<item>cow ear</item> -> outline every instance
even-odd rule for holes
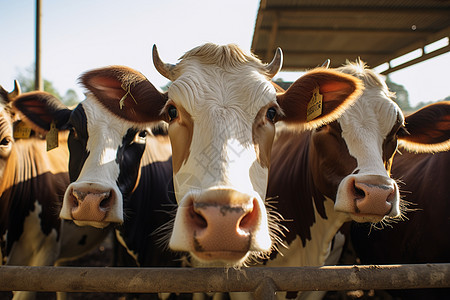
[[[167,100],[167,95],[159,91],[140,73],[130,68],[122,66],[112,66],[98,69],[87,72],[80,77],[81,84],[91,92],[95,96],[95,100],[99,102],[108,110],[118,117],[136,123],[147,123],[156,122],[162,120],[160,113]]]
[[[317,127],[325,123],[331,122],[338,118],[345,110],[349,106],[357,99],[363,90],[363,86],[360,80],[352,76],[335,71],[322,68],[318,68],[308,72],[297,80],[291,86],[285,93],[281,93],[277,95],[277,100],[285,115],[280,119],[286,123],[297,125],[302,124],[303,128],[312,129]]]
[[[400,130],[397,134],[400,141],[399,145],[409,151],[416,152],[428,153],[446,151],[450,150],[450,101],[444,101],[429,105],[419,110],[405,118],[405,130]]]
[[[67,124],[71,113],[71,110],[64,105],[60,100],[51,94],[46,92],[37,91],[22,94],[13,101],[13,108],[20,113],[19,114],[23,120],[35,129],[40,132],[44,131],[45,132],[50,130],[50,126],[52,122],[55,122],[56,127],[59,129],[66,129]]]

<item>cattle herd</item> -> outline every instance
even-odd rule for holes
[[[9,93],[0,87],[0,236],[2,264],[35,266],[58,265],[83,255],[98,245],[111,232],[139,267],[205,267],[242,268],[264,266],[317,266],[339,264],[343,249],[351,246],[359,262],[366,264],[437,263],[450,262],[450,207],[449,196],[450,102],[438,102],[405,116],[382,78],[359,60],[333,70],[323,66],[308,71],[284,91],[271,81],[282,67],[283,57],[281,49],[277,49],[274,59],[268,65],[234,45],[205,44],[188,51],[177,64],[164,63],[154,45],[153,52],[154,67],[172,83],[167,92],[161,92],[140,72],[124,66],[111,66],[86,71],[79,79],[87,97],[72,109],[50,94],[38,91],[21,94],[19,84]],[[449,289],[431,290],[391,291],[399,299],[444,299]],[[321,298],[320,293],[277,292],[280,299]],[[14,299],[34,299],[34,292],[14,292]],[[230,293],[230,299],[252,299],[252,294]],[[158,295],[165,299],[176,295]]]

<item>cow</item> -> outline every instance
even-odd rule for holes
[[[450,204],[449,200],[450,190],[448,183],[450,176],[450,151],[432,154],[426,153],[410,153],[400,148],[401,154],[395,155],[392,171],[392,177],[398,179],[401,188],[402,200],[408,204],[408,212],[405,219],[400,222],[386,226],[380,230],[364,224],[351,224],[351,241],[356,255],[363,264],[404,264],[427,263],[450,263],[450,240],[447,235],[450,231]],[[426,289],[422,290],[406,290],[390,291],[391,295],[403,299],[445,299],[450,293],[449,289]],[[447,131],[447,139],[450,135]]]
[[[346,221],[376,224],[402,219],[406,205],[400,201],[398,184],[390,176],[393,158],[399,143],[409,151],[421,151],[425,152],[444,151],[450,147],[449,136],[449,124],[450,102],[437,103],[424,108],[406,118],[393,99],[394,95],[390,92],[381,77],[366,67],[362,60],[355,63],[348,63],[337,70],[361,79],[364,85],[363,95],[335,121],[312,130],[304,132],[297,132],[286,128],[279,130],[272,151],[272,166],[270,170],[267,197],[272,200],[272,204],[285,219],[283,223],[288,230],[281,243],[287,247],[279,247],[279,253],[273,253],[271,258],[265,262],[265,266],[318,266],[337,263],[339,252],[330,260],[331,249],[343,249],[343,235],[337,232]],[[284,295],[288,298],[297,298],[297,292],[291,292]]]
[[[107,236],[108,230],[101,230],[90,228],[81,229],[69,223],[61,222],[58,216],[58,212],[61,205],[63,195],[69,183],[67,162],[69,157],[66,147],[59,147],[47,153],[46,146],[46,140],[24,125],[12,107],[15,100],[20,93],[20,88],[16,80],[14,92],[9,93],[0,86],[0,224],[1,264],[14,265],[37,266],[54,265],[66,260],[78,257],[90,250]],[[15,292],[14,299],[32,299],[36,294],[32,292]],[[61,132],[59,136],[59,145],[65,145],[67,138],[67,133]]]
[[[81,82],[89,91],[86,101],[98,103],[96,110],[99,120],[114,119],[115,125],[107,127],[111,143],[99,146],[106,159],[99,161],[95,152],[91,150],[85,161],[96,160],[97,170],[81,171],[80,177],[86,176],[98,183],[120,175],[116,152],[130,127],[140,128],[162,120],[168,123],[168,132],[172,148],[173,183],[174,193],[178,205],[171,235],[168,229],[169,247],[174,251],[189,252],[196,266],[213,266],[240,267],[253,258],[268,256],[279,233],[278,214],[267,209],[265,200],[271,149],[275,131],[275,123],[282,120],[297,127],[315,128],[338,117],[356,98],[361,90],[360,81],[352,76],[321,68],[309,72],[303,76],[286,92],[278,95],[270,80],[280,69],[282,61],[282,51],[278,49],[272,62],[266,65],[254,56],[233,45],[206,44],[188,51],[177,65],[163,63],[154,45],[153,56],[155,68],[172,82],[167,93],[161,93],[141,74],[128,69],[115,67],[98,69],[81,76]],[[105,226],[111,222],[124,223],[119,194],[112,187],[107,192],[94,183],[96,189],[79,191],[68,187],[61,212],[61,218],[74,219],[79,225]],[[88,138],[87,148],[99,138]],[[91,207],[82,211],[95,213],[77,213],[82,206]]]
[[[88,226],[103,228],[112,223],[116,224],[115,231],[119,241],[133,258],[138,266],[172,266],[179,265],[179,257],[166,250],[159,241],[161,237],[153,233],[160,227],[170,222],[177,204],[170,195],[172,172],[171,147],[167,134],[154,135],[148,124],[138,126],[115,116],[108,111],[101,102],[115,92],[110,85],[114,84],[123,85],[132,83],[131,96],[145,104],[143,96],[148,91],[145,85],[139,85],[139,81],[145,80],[142,74],[132,69],[121,66],[112,66],[87,72],[80,77],[81,82],[88,92],[86,98],[73,109],[66,108],[55,96],[45,92],[37,92],[25,93],[15,101],[15,107],[30,123],[44,131],[48,131],[53,121],[57,128],[71,130],[68,139],[70,184],[64,192],[64,201],[60,213],[60,218],[72,220],[79,226]],[[97,89],[105,93],[98,94]]]

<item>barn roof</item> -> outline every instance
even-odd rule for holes
[[[271,61],[276,47],[281,47],[284,53],[283,71],[297,71],[312,68],[323,63],[325,59],[330,58],[332,68],[342,65],[346,59],[354,60],[358,57],[367,62],[370,67],[375,67],[415,50],[420,56],[410,62],[397,66],[392,61],[390,68],[383,73],[389,73],[416,63],[450,51],[450,44],[431,52],[426,45],[450,36],[450,1],[445,0],[327,0],[261,0],[255,26],[252,44],[252,51],[264,61]]]

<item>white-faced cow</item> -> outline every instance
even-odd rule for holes
[[[282,58],[281,49],[277,50],[275,57],[269,65],[264,65],[250,53],[246,53],[234,45],[221,46],[206,44],[186,53],[176,65],[166,64],[161,61],[155,47],[153,53],[154,64],[160,73],[172,81],[163,113],[168,123],[173,152],[174,188],[179,207],[169,245],[174,250],[188,251],[199,265],[210,265],[241,266],[249,259],[268,256],[280,231],[278,215],[267,209],[265,199],[272,144],[275,134],[275,123],[280,120],[302,127],[314,128],[334,119],[360,94],[360,82],[353,77],[321,68],[309,72],[294,83],[288,91],[278,95],[270,80],[281,68]]]
[[[137,111],[146,115],[150,110],[154,109],[153,115],[157,116],[165,98],[138,72],[122,66],[112,66],[90,71],[80,76],[80,81],[87,90],[86,98],[73,110],[66,107],[50,94],[42,92],[27,93],[18,98],[15,105],[33,124],[45,129],[50,122],[55,122],[57,128],[70,128],[68,143],[70,155],[69,170],[71,183],[65,192],[64,201],[60,214],[61,218],[71,220],[82,227],[86,225],[102,228],[112,223],[120,223],[116,230],[116,235],[122,244],[134,258],[139,266],[169,266],[178,265],[177,259],[158,242],[162,237],[153,234],[156,229],[170,222],[176,208],[176,202],[170,200],[168,190],[171,186],[172,171],[171,158],[171,148],[167,135],[152,135],[146,123],[136,125],[117,117],[104,107],[104,101],[113,101],[117,108],[135,121],[140,121]],[[161,97],[161,105],[153,109],[145,98],[153,93]],[[130,102],[136,101],[135,106],[131,107]]]
[[[103,240],[108,231],[89,228],[81,229],[68,223],[62,223],[58,216],[58,212],[61,206],[62,197],[69,183],[67,163],[69,155],[65,145],[67,138],[67,133],[59,133],[59,142],[62,146],[47,152],[46,147],[46,141],[29,129],[24,129],[23,124],[11,106],[20,92],[17,82],[15,92],[7,93],[0,85],[0,224],[1,264],[34,266],[53,265],[59,260],[64,260],[82,255]],[[32,299],[36,294],[32,292],[16,292],[13,299]]]
[[[167,94],[158,92],[142,75],[123,69],[117,70],[105,69],[87,73],[80,79],[90,92],[84,102],[89,103],[85,127],[89,135],[85,148],[90,152],[77,179],[67,191],[61,217],[79,220],[78,224],[95,226],[110,222],[122,222],[122,212],[116,187],[105,192],[101,183],[107,180],[115,182],[121,173],[116,156],[124,141],[129,143],[137,132],[127,133],[132,124],[138,128],[162,119],[169,123],[169,135],[172,146],[173,182],[178,208],[169,245],[172,250],[190,252],[195,261],[202,265],[241,266],[250,257],[266,256],[272,249],[278,228],[277,215],[268,212],[265,204],[266,190],[272,143],[275,132],[275,122],[282,120],[299,126],[314,128],[334,119],[355,100],[361,89],[359,80],[351,76],[323,68],[309,72],[298,80],[286,93],[278,95],[270,80],[281,67],[282,55],[279,49],[271,65],[265,65],[252,55],[233,45],[221,46],[206,44],[186,53],[177,65],[163,64],[154,47],[154,63],[159,72],[172,81]],[[100,213],[95,213],[95,220],[80,215],[76,212],[88,198],[97,199],[88,205],[94,210],[100,205]],[[92,126],[90,114],[95,115],[95,121],[106,124],[103,131],[90,132]],[[85,183],[92,183],[93,191],[85,189],[80,192],[76,189],[84,178],[89,178]],[[150,211],[139,211],[145,219],[150,219]],[[148,192],[144,200],[149,201],[152,192]],[[108,213],[102,214],[102,206],[106,206]],[[93,165],[86,169],[88,162]],[[321,101],[310,101],[317,98]]]
[[[290,130],[282,130],[275,141],[272,151],[272,165],[269,176],[268,196],[276,199],[274,205],[280,214],[288,221],[283,224],[289,229],[284,242],[289,248],[280,248],[281,256],[276,253],[267,261],[266,266],[319,266],[324,264],[330,253],[333,239],[344,222],[349,221],[377,223],[401,217],[402,205],[397,184],[390,176],[391,164],[399,141],[407,150],[441,151],[449,148],[449,120],[450,108],[449,103],[440,103],[429,106],[405,118],[383,80],[360,61],[356,63],[349,63],[337,70],[354,76],[362,80],[365,88],[360,98],[335,121],[311,131],[301,133]],[[297,293],[287,293],[289,298],[295,298]]]
[[[409,211],[404,220],[378,230],[364,224],[351,224],[351,240],[356,254],[362,264],[403,264],[426,263],[450,263],[450,239],[447,235],[450,231],[450,187],[449,183],[450,173],[450,151],[432,154],[424,153],[409,153],[400,148],[401,154],[395,156],[392,169],[392,177],[398,179],[403,201],[408,203]],[[406,290],[390,291],[391,295],[403,299],[445,299],[450,293],[450,289]],[[447,139],[450,139],[450,123],[448,119],[440,125],[446,131]],[[420,126],[428,126],[427,121]]]

